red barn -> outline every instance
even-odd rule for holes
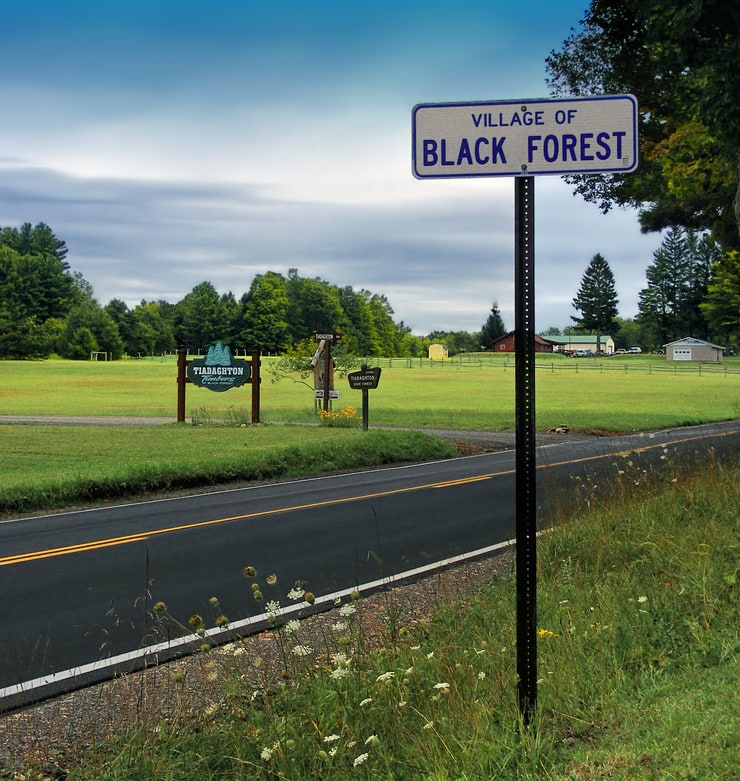
[[[515,332],[511,331],[492,343],[492,352],[508,352],[513,353],[515,350]],[[553,342],[535,334],[535,352],[545,353],[549,353],[553,352]]]

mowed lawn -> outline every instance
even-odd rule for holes
[[[726,360],[724,367],[680,367],[680,371],[668,371],[665,360],[653,355],[628,362],[561,359],[539,361],[536,376],[536,417],[539,430],[563,424],[576,428],[628,431],[740,418],[740,363]],[[177,411],[177,370],[174,356],[161,359],[122,362],[10,361],[0,363],[0,415],[49,415],[162,416],[175,420]],[[399,360],[391,367],[384,367],[378,388],[369,392],[369,417],[371,425],[423,426],[476,429],[514,429],[514,363],[405,365]],[[297,375],[273,382],[269,359],[264,359],[261,389],[261,419],[266,422],[308,422],[316,420],[313,392]],[[220,393],[187,385],[186,420],[235,417],[249,421],[252,385]],[[350,389],[346,379],[337,378],[336,386],[340,393],[335,409],[351,406],[360,409],[362,393]]]

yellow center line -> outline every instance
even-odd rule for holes
[[[366,494],[327,500],[195,522],[146,531],[122,536],[90,541],[67,546],[0,557],[0,567],[94,550],[144,541],[152,537],[212,526],[237,521],[358,501],[362,501],[431,488],[446,488],[488,480],[498,476],[515,474],[515,468],[482,475],[382,491]],[[578,458],[538,465],[537,469],[546,469],[606,458],[618,458],[679,443],[654,443],[613,453],[595,454]],[[679,440],[683,443],[708,438],[704,435]],[[733,432],[727,432],[712,436],[726,436]]]
[[[0,566],[4,566],[110,547],[144,541],[152,537],[242,520],[286,513],[320,507],[371,499],[435,487],[437,484],[425,484],[367,494],[321,501],[225,517],[167,527],[118,537],[106,538],[62,547],[24,553],[4,557],[0,557]]]

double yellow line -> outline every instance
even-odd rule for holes
[[[446,481],[407,487],[274,509],[190,523],[126,535],[85,542],[67,546],[0,557],[0,567],[26,563],[45,559],[144,541],[152,537],[212,526],[220,524],[309,509],[377,498],[426,489],[443,488],[469,484],[515,473],[514,468],[498,472]],[[604,453],[539,465],[538,469],[550,468],[606,458],[618,458],[645,451],[670,446],[665,443],[654,443],[614,453]],[[708,438],[704,435],[679,440],[681,443]],[[726,436],[733,432],[710,435],[713,436]]]
[[[212,526],[237,521],[304,510],[314,508],[377,498],[429,488],[439,488],[487,479],[495,476],[495,474],[481,476],[446,482],[420,485],[316,502],[237,515],[178,525],[126,535],[84,542],[72,545],[0,557],[0,567],[23,563],[144,541],[152,537]]]

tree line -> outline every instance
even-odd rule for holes
[[[574,323],[572,330],[598,335],[613,335],[617,347],[640,345],[652,350],[661,348],[668,343],[687,336],[719,342],[721,346],[737,348],[740,340],[740,265],[738,253],[734,251],[724,253],[708,234],[701,234],[683,229],[672,229],[666,233],[663,241],[646,270],[646,285],[639,293],[638,314],[634,319],[624,320],[618,317],[618,301],[613,273],[606,259],[600,254],[594,255],[587,267],[572,306],[581,314],[570,317]],[[558,334],[557,328],[548,330],[548,335]]]
[[[311,339],[316,332],[341,332],[343,351],[360,356],[385,355],[407,357],[426,355],[430,343],[444,341],[452,353],[474,350],[506,331],[495,304],[480,333],[434,331],[426,337],[412,335],[408,326],[393,319],[393,310],[385,295],[336,285],[321,279],[301,277],[295,268],[286,275],[270,271],[256,276],[239,299],[233,293],[219,294],[209,281],[200,282],[180,302],[144,301],[132,308],[118,298],[101,307],[89,282],[68,265],[66,243],[57,237],[47,224],[0,228],[0,358],[43,358],[53,354],[72,359],[89,359],[93,353],[104,353],[112,358],[168,353],[184,346],[193,353],[203,352],[218,340],[238,351],[250,351],[256,346],[266,353],[282,354]]]
[[[316,332],[340,331],[343,351],[358,356],[426,357],[430,343],[445,343],[449,355],[486,350],[507,331],[496,302],[479,332],[435,330],[425,336],[413,335],[403,322],[394,322],[392,306],[384,295],[335,285],[318,278],[302,278],[294,268],[286,275],[270,271],[256,276],[239,299],[233,293],[219,294],[209,281],[200,282],[180,302],[144,301],[132,308],[118,298],[101,307],[88,280],[69,266],[66,245],[45,223],[25,224],[19,228],[0,228],[0,358],[43,358],[53,354],[72,359],[89,359],[93,353],[104,353],[114,359],[168,353],[182,346],[197,354],[220,340],[236,351],[248,352],[258,346],[264,353],[283,354],[303,350]],[[681,229],[670,230],[646,270],[647,285],[639,295],[639,314],[633,319],[620,319],[614,277],[606,259],[597,253],[588,265],[573,304],[579,315],[572,317],[573,325],[562,330],[614,336],[617,348],[639,344],[650,350],[685,336],[704,338],[737,348],[740,337],[740,262],[737,251],[723,252],[710,235]],[[561,329],[551,326],[542,335],[557,337]]]

